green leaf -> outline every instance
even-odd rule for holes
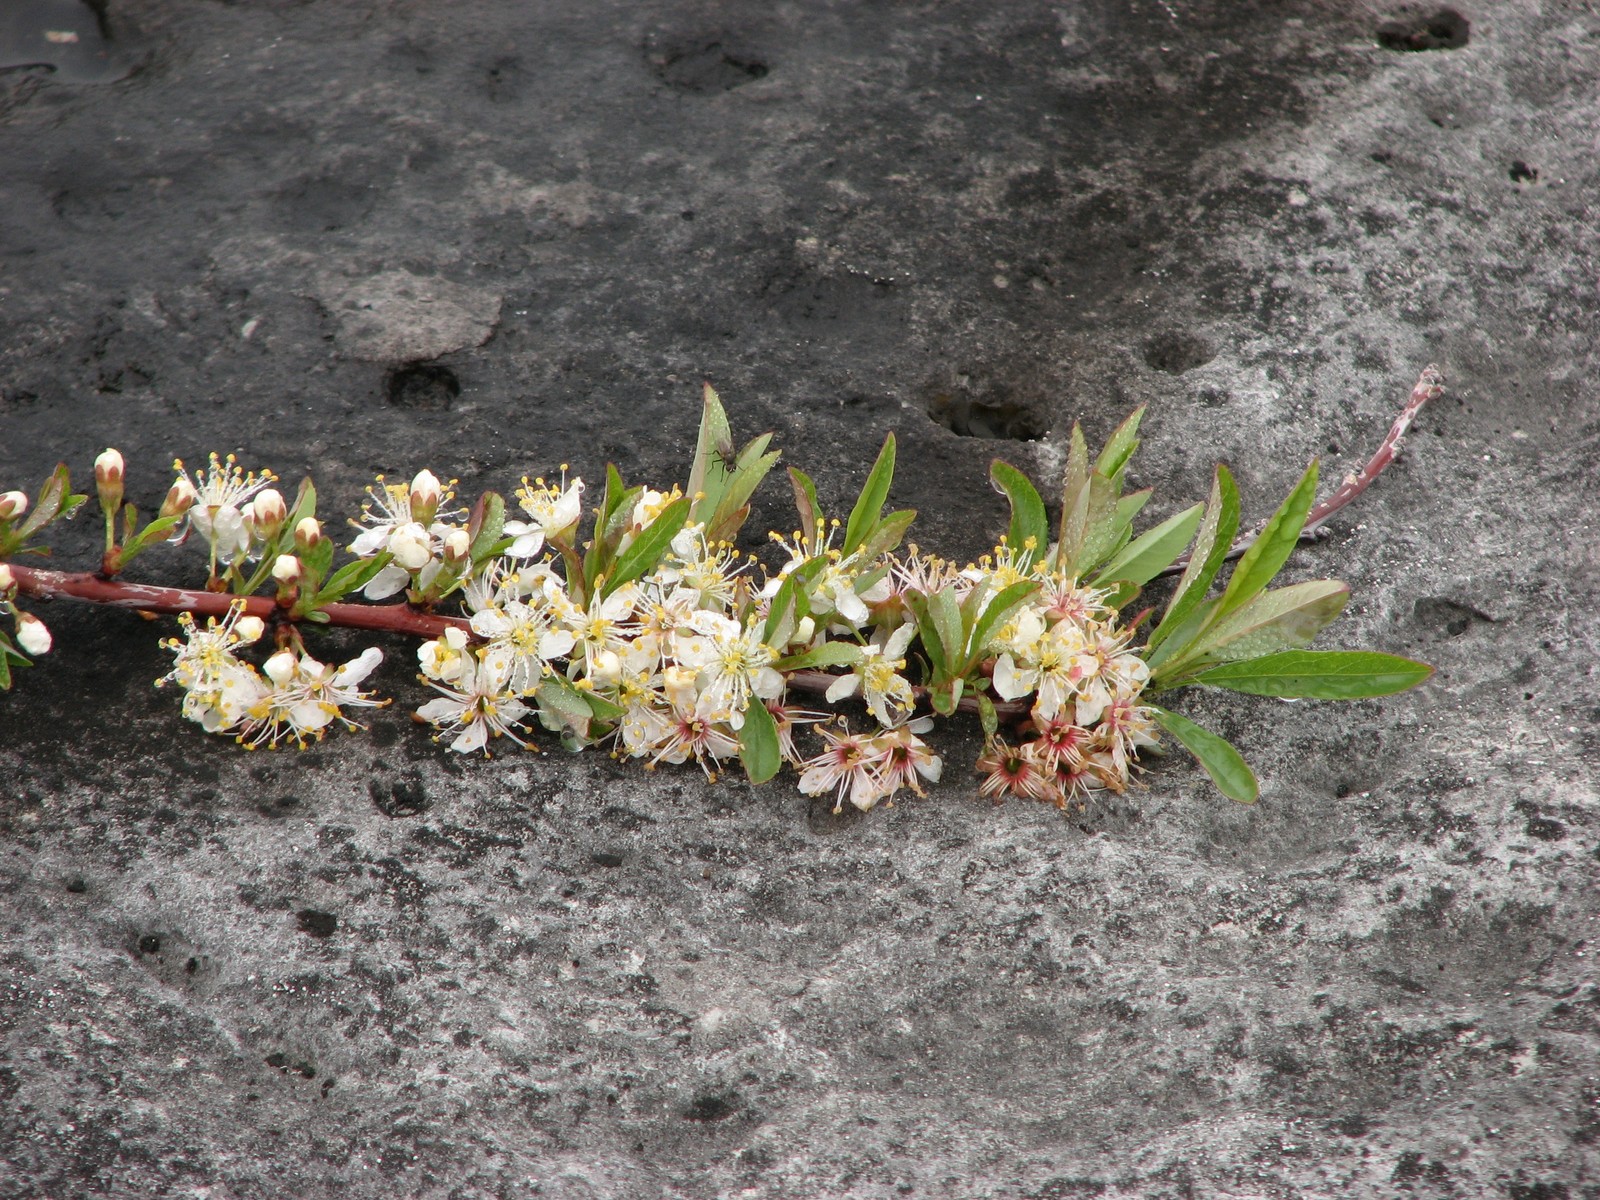
[[[957,602],[951,590],[944,589],[929,597],[929,611],[938,631],[940,643],[944,650],[943,661],[934,663],[938,676],[946,678],[962,674],[963,663],[958,660],[965,645],[964,626]]]
[[[689,497],[681,497],[665,508],[634,540],[617,558],[614,568],[608,575],[602,590],[602,596],[609,596],[621,586],[653,570],[659,563],[673,539],[687,522],[691,503]]]
[[[733,539],[749,514],[748,501],[755,489],[781,457],[780,451],[765,451],[772,434],[764,434],[751,441],[739,455],[736,468],[730,477],[707,525],[706,538],[711,543]]]
[[[1067,465],[1064,476],[1062,506],[1055,566],[1069,573],[1073,568],[1084,542],[1090,472],[1087,447],[1080,425],[1075,421],[1070,436]]]
[[[1227,468],[1219,464],[1216,469],[1207,507],[1187,565],[1173,593],[1162,619],[1150,636],[1149,645],[1153,651],[1184,625],[1204,601],[1207,592],[1225,560],[1238,527],[1240,507],[1238,491]]]
[[[496,492],[490,491],[482,494],[474,508],[468,530],[471,537],[469,560],[475,565],[480,564],[494,555],[496,544],[502,537],[505,521],[506,508],[504,499]]]
[[[842,553],[847,557],[868,538],[876,527],[889,491],[895,467],[896,449],[895,434],[889,433],[847,522]]]
[[[87,497],[75,498],[70,495],[70,473],[65,463],[59,465],[40,488],[31,510],[16,529],[15,534],[19,544],[60,515],[77,507]]]
[[[1338,699],[1363,699],[1392,695],[1422,683],[1433,674],[1433,667],[1402,657],[1370,651],[1318,651],[1292,650],[1218,666],[1191,678],[1190,683],[1258,695],[1293,698]]]
[[[1263,591],[1277,574],[1295,548],[1315,496],[1319,464],[1313,459],[1298,483],[1235,566],[1212,622],[1219,622]]]
[[[784,672],[810,668],[854,665],[862,659],[862,648],[854,644],[836,641],[827,643],[779,660],[773,664],[774,669]]]
[[[797,468],[790,467],[789,472],[799,515],[800,532],[804,540],[811,543],[819,540],[823,531],[824,516],[817,499],[816,489],[810,477]]]
[[[300,520],[307,517],[316,517],[317,494],[312,478],[308,476],[301,481],[294,502],[285,521],[284,528],[292,537],[293,530]]]
[[[337,601],[352,592],[365,587],[392,559],[391,553],[386,550],[369,559],[362,559],[347,563],[334,573],[318,593],[315,602],[318,606]]]
[[[182,518],[178,516],[159,517],[148,524],[124,544],[121,556],[121,562],[124,566],[152,543],[162,539]]]
[[[1140,422],[1146,410],[1146,406],[1140,406],[1124,421],[1108,440],[1095,464],[1095,470],[1114,482],[1120,484],[1120,477],[1131,457],[1140,444],[1137,435]]]
[[[930,599],[918,592],[908,591],[903,598],[915,617],[922,648],[927,657],[932,680],[942,678],[946,673],[946,648],[937,623],[934,617]]]
[[[548,675],[535,690],[543,726],[553,732],[569,731],[587,739],[591,719],[594,715],[585,695],[559,675]]]
[[[969,669],[984,654],[991,636],[1040,586],[1038,581],[1028,580],[1012,584],[995,594],[972,627],[970,639],[966,647],[967,661],[964,667]]]
[[[1323,580],[1302,583],[1260,593],[1231,615],[1219,619],[1215,614],[1189,647],[1172,661],[1178,663],[1238,661],[1305,645],[1340,614],[1349,600],[1349,586],[1339,581]]]
[[[990,476],[995,487],[1007,496],[1011,509],[1011,519],[1007,540],[1014,553],[1022,553],[1032,541],[1034,560],[1041,559],[1048,548],[1050,540],[1048,519],[1044,503],[1037,490],[1024,473],[997,458],[991,463]]]
[[[872,562],[895,550],[900,544],[917,515],[916,510],[899,510],[884,518],[860,548],[860,555],[863,561]],[[857,591],[862,590],[858,584]]]
[[[1115,552],[1121,528],[1118,524],[1116,513],[1118,497],[1115,484],[1109,479],[1095,471],[1089,479],[1086,497],[1082,542],[1074,564],[1073,574],[1082,577]]]
[[[724,486],[734,464],[734,446],[727,416],[716,392],[708,382],[703,386],[703,411],[687,491],[691,498],[704,493],[704,509],[706,513],[714,512],[721,498]],[[707,517],[697,512],[696,519],[706,521]]]
[[[589,689],[575,688],[583,699],[596,719],[609,722],[620,718],[626,714],[627,709]]]
[[[809,606],[798,574],[792,572],[782,583],[773,597],[763,629],[762,640],[767,645],[780,649],[787,646],[792,639],[799,623],[806,614],[800,610]]]
[[[1150,706],[1156,722],[1193,754],[1223,794],[1236,801],[1247,804],[1254,803],[1259,793],[1259,786],[1253,773],[1240,754],[1229,742],[1186,718],[1156,706]]]
[[[760,698],[752,696],[745,710],[743,724],[740,730],[740,758],[751,784],[761,784],[773,778],[781,767],[782,761],[778,732],[775,720]]]
[[[1152,528],[1129,543],[1099,571],[1091,582],[1098,587],[1117,581],[1125,581],[1139,585],[1149,582],[1174,561],[1189,542],[1199,524],[1204,511],[1204,504],[1197,504]]]
[[[1118,524],[1130,527],[1132,522],[1142,510],[1152,495],[1152,489],[1147,488],[1120,497],[1117,502],[1116,517]]]

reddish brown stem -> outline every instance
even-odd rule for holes
[[[1407,402],[1377,450],[1359,472],[1347,476],[1335,492],[1311,510],[1300,534],[1300,540],[1313,540],[1328,519],[1362,494],[1395,459],[1402,439],[1424,406],[1442,394],[1444,379],[1438,368],[1430,363],[1421,374]],[[1239,557],[1256,541],[1260,531],[1259,527],[1237,537],[1226,556],[1230,559]],[[1183,573],[1191,556],[1184,554],[1160,574],[1167,575]]]
[[[90,573],[67,573],[9,564],[21,594],[41,598],[67,598],[148,612],[172,614],[190,612],[200,616],[222,617],[241,599],[247,613],[268,620],[281,611],[274,598],[262,596],[244,598],[204,590],[173,588],[123,582]],[[332,626],[401,633],[429,638],[438,637],[450,626],[468,628],[466,620],[420,611],[404,603],[382,604],[331,603],[322,609]]]

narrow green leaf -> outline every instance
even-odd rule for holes
[[[559,675],[547,675],[535,691],[541,714],[541,723],[554,733],[568,730],[583,737],[587,736],[593,713],[584,694]]]
[[[929,611],[938,630],[940,642],[944,650],[943,661],[934,663],[941,679],[961,675],[964,664],[957,659],[965,646],[964,627],[957,603],[951,590],[945,589],[929,597]]]
[[[647,573],[656,567],[669,547],[672,540],[687,522],[690,506],[689,498],[681,497],[665,508],[619,555],[602,588],[602,595],[609,596],[621,586]]]
[[[752,697],[744,712],[743,726],[740,730],[740,758],[751,784],[761,784],[775,777],[782,764],[782,760],[777,726],[772,714],[758,697]]]
[[[779,650],[787,646],[793,637],[799,622],[805,615],[798,610],[806,597],[796,573],[791,573],[782,583],[772,599],[762,633],[762,642]]]
[[[1067,465],[1064,476],[1062,506],[1055,566],[1070,571],[1076,563],[1083,545],[1086,527],[1090,470],[1086,443],[1080,425],[1075,421],[1070,436]]]
[[[1313,460],[1297,484],[1235,566],[1213,621],[1221,621],[1264,590],[1279,571],[1295,548],[1315,496],[1319,464]]]
[[[1125,581],[1139,585],[1149,582],[1176,559],[1195,533],[1205,509],[1204,504],[1196,504],[1152,528],[1129,543],[1099,571],[1091,582],[1097,587],[1116,581]]]
[[[1219,464],[1216,469],[1210,496],[1188,563],[1172,595],[1162,619],[1150,636],[1149,645],[1153,651],[1184,625],[1205,599],[1207,592],[1225,560],[1238,527],[1240,507],[1237,488],[1228,469]]]
[[[23,541],[55,519],[69,500],[70,486],[70,472],[64,463],[59,465],[40,488],[34,499],[33,508],[16,528],[14,533]]]
[[[311,476],[307,476],[302,481],[297,491],[295,501],[291,506],[284,527],[292,536],[292,531],[299,521],[307,517],[316,517],[317,493]]]
[[[470,560],[476,565],[493,556],[495,545],[502,537],[505,521],[505,501],[498,493],[491,491],[482,494],[474,508],[468,531],[472,536],[470,547]]]
[[[854,644],[836,641],[823,644],[798,654],[781,659],[773,664],[774,669],[785,672],[811,668],[853,665],[862,659],[862,648]]]
[[[1131,457],[1140,444],[1137,435],[1140,422],[1146,410],[1145,406],[1140,406],[1124,421],[1108,440],[1095,464],[1095,470],[1115,482],[1120,482],[1120,476]]]
[[[932,680],[945,676],[946,650],[937,621],[934,616],[930,599],[918,592],[907,592],[904,599],[916,619],[920,641],[927,657]]]
[[[1433,674],[1433,667],[1403,657],[1368,651],[1318,651],[1292,650],[1217,666],[1191,678],[1189,683],[1266,696],[1325,699],[1361,699],[1392,695],[1422,683]]]
[[[1152,496],[1153,489],[1147,488],[1120,497],[1117,502],[1116,518],[1120,525],[1130,526]]]
[[[1305,582],[1262,592],[1227,617],[1213,616],[1192,647],[1182,657],[1189,660],[1234,661],[1305,646],[1341,613],[1349,599],[1349,586],[1339,581],[1320,580]]]
[[[809,476],[798,468],[790,467],[789,471],[799,517],[800,534],[809,542],[818,539],[822,531],[824,516],[818,501],[815,487]]]
[[[386,550],[369,559],[362,559],[347,563],[337,570],[317,594],[316,603],[321,605],[338,601],[350,593],[365,587],[392,559],[390,552]]]
[[[726,487],[712,512],[706,532],[707,539],[712,542],[732,539],[749,513],[748,501],[756,488],[780,458],[780,451],[765,451],[772,435],[764,433],[752,441],[740,453],[736,467],[726,483]]]
[[[842,553],[847,556],[863,543],[876,527],[889,491],[895,467],[896,449],[895,434],[889,433],[847,522]]]
[[[126,542],[122,550],[121,561],[124,566],[151,544],[164,538],[168,531],[182,519],[176,516],[156,518]]]
[[[1027,549],[1031,540],[1034,559],[1041,559],[1048,547],[1050,540],[1048,519],[1044,503],[1037,490],[1024,473],[997,458],[991,463],[990,478],[995,487],[1006,495],[1011,507],[1011,519],[1007,540],[1014,553],[1020,553]]]
[[[996,593],[972,627],[970,640],[967,647],[967,663],[963,665],[969,668],[982,658],[993,634],[1040,586],[1038,582],[1030,580],[1012,584]]]
[[[917,515],[916,510],[899,510],[884,518],[858,550],[863,561],[872,562],[897,549]]]
[[[609,722],[620,718],[625,715],[627,710],[623,707],[589,689],[575,688],[597,720]]]
[[[1253,804],[1259,795],[1259,786],[1253,773],[1240,754],[1229,742],[1186,718],[1161,708],[1151,706],[1155,721],[1193,754],[1223,794],[1239,803]]]
[[[733,444],[731,430],[724,409],[716,392],[708,382],[704,384],[702,416],[687,488],[691,500],[698,495],[705,494],[704,511],[707,515],[716,510],[727,478],[733,466]],[[708,518],[697,511],[696,518],[703,521]]]
[[[1114,552],[1120,531],[1116,516],[1117,496],[1115,484],[1097,471],[1090,475],[1087,492],[1082,541],[1074,565],[1074,574],[1082,578]]]

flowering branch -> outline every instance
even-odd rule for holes
[[[582,481],[522,479],[513,520],[501,495],[488,491],[469,509],[454,507],[454,485],[423,469],[407,485],[377,479],[359,516],[348,562],[336,569],[311,479],[286,501],[270,472],[246,472],[229,456],[192,475],[182,465],[156,517],[146,524],[124,495],[126,466],[115,449],[96,458],[94,477],[106,535],[98,572],[70,573],[20,565],[44,529],[84,505],[61,466],[38,493],[0,492],[0,614],[12,616],[15,636],[0,631],[0,685],[52,645],[48,628],[16,601],[68,598],[178,617],[184,637],[166,639],[185,717],[249,746],[305,745],[379,701],[360,688],[383,657],[375,647],[336,667],[316,660],[304,638],[320,624],[420,637],[419,678],[437,694],[413,714],[456,752],[484,752],[495,737],[531,748],[531,726],[540,724],[573,750],[600,744],[650,765],[696,761],[710,778],[733,756],[757,784],[794,765],[802,791],[866,809],[941,776],[942,760],[921,738],[936,717],[975,712],[985,733],[982,795],[1031,797],[1064,806],[1099,790],[1123,791],[1163,731],[1190,749],[1227,796],[1251,802],[1256,778],[1228,743],[1149,699],[1182,686],[1213,686],[1262,695],[1349,698],[1388,695],[1423,681],[1431,669],[1391,655],[1302,649],[1343,608],[1349,589],[1333,580],[1269,587],[1301,537],[1358,496],[1393,459],[1400,438],[1442,382],[1430,366],[1377,454],[1315,509],[1316,463],[1269,521],[1239,540],[1239,493],[1221,466],[1210,498],[1135,536],[1133,523],[1147,493],[1121,494],[1142,411],[1134,412],[1092,461],[1080,428],[1073,427],[1056,531],[1034,484],[1017,468],[996,460],[990,478],[1011,502],[1011,526],[992,554],[962,567],[901,545],[916,513],[884,511],[897,458],[891,434],[846,520],[826,518],[805,472],[790,468],[800,528],[773,538],[784,560],[770,571],[732,549],[754,490],[779,459],[766,434],[737,449],[719,399],[708,385],[688,489],[629,487],[610,466],[588,538],[580,542]],[[204,589],[124,582],[118,573],[155,542],[196,538],[208,549]],[[789,703],[790,692],[858,700],[873,720],[872,733]],[[1159,619],[1122,614],[1149,581],[1182,571]],[[820,750],[808,757],[796,745],[800,728],[819,722]],[[1211,590],[1228,558],[1239,560],[1220,592]],[[251,649],[271,632],[264,661]]]

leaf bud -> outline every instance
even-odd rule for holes
[[[108,448],[97,457],[94,464],[94,473],[101,509],[109,515],[113,514],[121,507],[124,491],[125,465],[122,455],[113,448]]]
[[[159,515],[163,518],[180,517],[188,513],[198,499],[198,493],[191,481],[185,476],[180,476],[172,485],[161,507]]]
[[[442,499],[440,482],[431,471],[424,469],[415,476],[411,484],[410,493],[410,512],[413,520],[425,527],[432,523],[437,512]]]
[[[27,495],[18,489],[0,494],[0,520],[8,520],[23,515],[27,510],[29,503]]]
[[[52,643],[52,637],[44,622],[31,614],[24,612],[18,612],[16,637],[18,643],[24,651],[34,655],[42,655],[50,650]]]
[[[294,537],[297,550],[303,555],[313,549],[324,540],[320,524],[314,517],[304,517],[295,525]]]
[[[297,662],[295,654],[288,649],[275,652],[263,665],[263,672],[273,683],[281,687],[286,685],[293,679],[296,672]]]
[[[272,577],[281,584],[287,585],[296,583],[301,579],[303,572],[302,564],[296,555],[284,554],[279,556],[275,559],[271,571]]]
[[[257,495],[252,502],[250,510],[251,522],[258,536],[265,541],[273,540],[281,529],[288,516],[286,504],[281,494],[275,489],[268,488]]]
[[[14,574],[8,564],[0,562],[0,597],[6,596],[15,588],[15,579]]]

